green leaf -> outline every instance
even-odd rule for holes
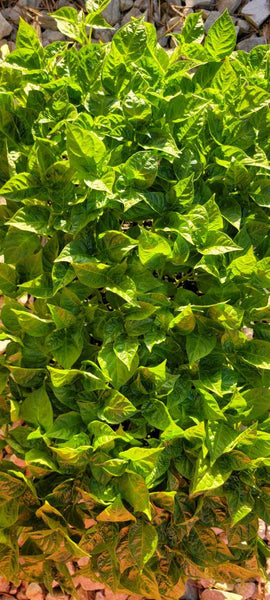
[[[4,263],[0,263],[0,289],[2,293],[10,297],[15,297],[16,295],[17,288],[16,284],[17,280],[16,269],[9,265]]]
[[[104,10],[108,4],[109,4],[110,0],[86,0],[85,9],[86,7],[87,12],[92,14],[94,13],[95,15],[98,14]]]
[[[250,364],[262,369],[270,369],[270,342],[262,340],[258,340],[252,339],[247,342],[244,346],[242,350],[242,355],[243,360]]]
[[[14,174],[2,187],[0,190],[1,195],[8,199],[18,202],[26,198],[33,197],[38,194],[39,188],[38,183],[31,174],[26,172],[23,172],[18,174]]]
[[[136,407],[123,395],[119,392],[115,391],[106,391],[103,395],[104,404],[101,410],[99,410],[98,416],[109,423],[113,424],[117,424],[122,422],[132,417],[136,412]]]
[[[48,210],[40,206],[27,206],[18,210],[13,216],[8,223],[10,225],[18,229],[23,231],[27,231],[39,234],[47,234],[48,224],[50,214]]]
[[[130,551],[139,569],[142,570],[144,565],[148,562],[155,552],[157,547],[158,541],[158,536],[155,528],[149,523],[145,522],[142,520],[138,520],[135,524],[130,527],[129,532],[128,538]]]
[[[127,63],[135,60],[139,58],[144,53],[147,41],[147,37],[146,28],[144,23],[142,19],[134,20],[126,24],[115,33],[113,40],[113,46],[115,46],[119,53],[124,59]]]
[[[211,27],[206,37],[205,46],[205,50],[215,59],[222,59],[231,54],[235,48],[236,42],[236,33],[235,28],[227,9],[223,13],[215,22]]]
[[[74,314],[66,309],[59,306],[49,304],[47,305],[49,309],[56,327],[59,330],[70,326],[75,324],[76,320],[76,318]]]
[[[177,330],[181,332],[181,334],[187,334],[191,333],[194,329],[196,325],[196,320],[190,305],[189,305],[183,309],[179,314],[170,321],[169,327],[172,328],[176,327]]]
[[[28,333],[28,335],[36,337],[45,336],[50,332],[53,323],[49,320],[43,319],[32,313],[27,311],[23,311],[14,309],[11,309],[15,315],[21,328],[24,332]]]
[[[20,18],[18,30],[16,40],[16,48],[20,50],[21,49],[28,49],[34,52],[38,53],[42,52],[42,46],[38,37],[37,33],[34,28],[29,25],[26,21]]]
[[[51,439],[55,438],[57,439],[68,440],[74,435],[80,433],[82,424],[81,418],[79,414],[73,411],[71,411],[57,417],[52,426],[46,432],[47,437]]]
[[[194,13],[188,15],[185,21],[181,34],[183,38],[185,43],[189,43],[194,42],[199,43],[203,41],[204,35],[204,26],[202,17],[200,13]]]
[[[137,353],[138,347],[138,342],[137,338],[126,337],[123,335],[118,337],[115,341],[113,346],[114,352],[119,360],[130,370],[131,370],[135,358]]]
[[[136,520],[130,511],[127,510],[122,501],[120,495],[117,495],[115,500],[107,507],[100,513],[98,514],[97,519],[98,522],[117,522],[134,521]]]
[[[141,233],[139,239],[139,257],[142,264],[152,265],[157,262],[163,257],[168,258],[171,253],[171,249],[169,244],[166,239],[152,232],[145,229],[141,229]]]
[[[97,165],[104,157],[106,149],[104,144],[97,134],[91,131],[84,129],[78,125],[75,123],[67,126],[67,151],[71,166],[81,174],[83,178],[87,180],[92,173],[95,175]]]
[[[195,384],[200,393],[202,397],[203,406],[203,410],[205,418],[209,420],[225,420],[225,417],[216,399],[206,390],[201,387],[196,385],[196,382]]]
[[[223,254],[227,252],[239,251],[243,249],[232,241],[230,237],[222,232],[216,231],[210,231],[207,235],[206,239],[203,246],[199,250],[202,254],[207,255],[216,255]]]
[[[130,185],[135,188],[144,189],[150,187],[154,182],[156,178],[158,170],[158,161],[155,155],[152,151],[141,151],[137,152],[130,157],[123,166],[122,171],[128,185]]]
[[[27,397],[23,402],[20,408],[20,414],[22,419],[27,422],[37,427],[41,426],[45,431],[51,427],[53,422],[53,412],[51,403],[44,386],[34,391],[30,394]]]
[[[129,369],[123,361],[119,359],[115,352],[112,344],[107,344],[109,345],[103,347],[99,353],[98,359],[102,372],[108,381],[112,381],[113,386],[118,389],[132,377],[136,370],[139,363],[136,353],[131,363]]]
[[[119,485],[121,492],[122,497],[132,506],[135,512],[143,512],[151,521],[151,509],[149,495],[146,485],[143,478],[139,475],[131,471],[127,470],[124,475],[120,478]]]
[[[188,355],[189,363],[192,364],[198,361],[206,356],[212,352],[216,345],[217,340],[215,336],[210,334],[207,335],[192,333],[187,337],[186,346],[187,353]]]
[[[164,430],[171,425],[172,421],[168,410],[164,403],[158,400],[153,400],[143,405],[142,410],[145,418],[150,425],[159,429]]]
[[[46,346],[60,365],[65,369],[70,369],[80,356],[83,348],[83,341],[84,343],[81,327],[74,326],[55,331],[46,337]]]
[[[200,493],[216,489],[223,485],[226,482],[230,475],[232,470],[230,466],[223,466],[216,463],[210,467],[209,462],[207,459],[198,458],[196,464],[195,472],[190,489],[190,495],[196,495]]]
[[[83,42],[83,36],[81,30],[79,26],[78,18],[76,9],[72,7],[63,7],[50,14],[56,21],[58,29],[65,35],[69,38],[76,40],[78,42]]]
[[[76,275],[81,282],[85,285],[94,288],[101,288],[105,286],[108,282],[107,277],[107,273],[109,269],[108,265],[101,263],[93,260],[86,263],[73,263],[74,270]]]

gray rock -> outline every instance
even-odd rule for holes
[[[213,0],[186,0],[186,6],[190,8],[200,8],[211,9],[213,5]]]
[[[73,7],[74,6],[70,1],[66,0],[59,0],[58,4],[58,8],[67,7],[65,6],[69,7]]]
[[[143,15],[142,14],[138,7],[137,9],[134,5],[124,16],[121,23],[123,26],[131,20],[131,17],[139,18]]]
[[[205,33],[209,33],[208,32],[211,27],[221,15],[222,13],[218,11],[211,11],[209,15],[204,24],[204,27]]]
[[[8,593],[10,589],[10,583],[2,577],[0,575],[0,593]]]
[[[181,22],[181,18],[178,16],[168,19],[167,26],[170,31],[174,33],[178,33],[181,31],[182,27]]]
[[[167,31],[165,25],[157,30],[157,36],[158,42],[162,47],[166,47],[168,43],[168,37],[165,36],[165,35]]]
[[[250,29],[250,25],[246,20],[242,19],[238,19],[236,22],[236,24],[239,28],[239,34],[242,35],[249,33]]]
[[[241,41],[238,43],[237,47],[239,50],[243,50],[247,52],[249,52],[254,48],[257,46],[266,44],[265,38],[262,36],[259,37],[255,36],[251,36],[251,37]]]
[[[1,13],[4,18],[8,19],[8,20],[16,25],[19,23],[20,16],[22,15],[22,12],[20,8],[16,5],[15,6],[7,9],[2,10]]]
[[[258,28],[259,28],[270,15],[270,5],[268,0],[251,0],[242,8],[241,12],[251,24]]]
[[[40,7],[41,0],[18,0],[16,7],[18,4],[18,7],[28,7],[32,8],[37,9]]]
[[[218,0],[217,3],[217,7],[220,12],[222,12],[227,8],[228,10],[231,14],[236,12],[239,7],[241,3],[241,0]]]
[[[2,39],[10,35],[10,34],[12,30],[12,26],[2,15],[0,11],[0,39]]]
[[[257,587],[255,583],[251,581],[248,582],[240,583],[239,583],[235,585],[235,591],[242,596],[243,600],[247,600],[247,599],[255,597],[257,591]]]
[[[112,31],[108,29],[105,29],[101,30],[95,30],[94,33],[94,39],[98,41],[102,41],[103,43],[107,43],[111,41],[114,31]],[[114,30],[119,29],[116,26]]]
[[[185,585],[185,592],[184,597],[189,600],[199,600],[199,594],[198,585],[195,584],[197,583],[191,580],[188,580]]]
[[[42,12],[39,17],[38,19],[39,23],[42,28],[57,31],[57,24],[55,19],[49,16],[46,12]]]
[[[102,14],[105,20],[112,26],[119,22],[121,16],[120,9],[119,0],[112,0],[109,4],[105,9]]]
[[[135,0],[134,5],[134,7],[138,8],[142,11],[143,11],[147,10],[148,6],[148,0]]]
[[[46,29],[42,36],[43,45],[47,45],[50,43],[52,43],[58,41],[63,41],[66,39],[64,35],[61,32],[49,29]]]
[[[121,11],[125,12],[131,9],[133,5],[133,0],[120,0],[120,7]]]
[[[206,589],[202,592],[201,596],[201,600],[242,600],[242,596],[238,594],[226,591],[221,591],[214,589]]]

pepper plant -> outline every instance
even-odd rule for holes
[[[21,19],[15,51],[3,54],[0,66],[1,230],[0,288],[2,293],[0,384],[1,446],[3,454],[0,465],[0,574],[6,578],[42,581],[50,589],[54,578],[70,593],[74,585],[66,563],[88,557],[80,572],[118,592],[135,593],[154,600],[179,598],[186,579],[204,576],[245,579],[263,571],[269,551],[257,534],[258,518],[270,522],[270,342],[269,317],[270,262],[269,229],[270,181],[269,46],[255,47],[250,54],[235,50],[235,27],[226,11],[214,24],[205,39],[201,14],[189,14],[181,34],[173,35],[174,45],[168,52],[158,45],[154,25],[134,19],[115,33],[111,43],[91,43],[92,27],[106,27],[101,13],[107,2],[90,1],[85,15],[67,7],[53,14],[60,29],[71,39],[42,47],[35,31]]]

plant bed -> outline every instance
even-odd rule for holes
[[[269,523],[270,489],[270,458],[269,213],[269,46],[256,47],[250,54],[234,50],[237,34],[227,11],[214,23],[205,40],[201,14],[189,15],[181,34],[175,34],[176,48],[168,52],[157,44],[154,25],[135,19],[116,32],[110,44],[91,44],[92,29],[107,26],[100,14],[107,2],[87,2],[88,16],[64,8],[53,14],[61,31],[73,41],[42,46],[34,29],[21,20],[15,49],[0,62],[1,92],[1,238],[0,289],[3,295],[0,376],[1,391],[0,536],[0,575],[17,585],[20,580],[41,583],[52,593],[55,580],[66,594],[77,595],[67,563],[89,558],[79,573],[117,593],[136,594],[151,599],[173,599],[182,596],[187,579],[246,580],[265,575],[269,548],[257,534],[259,518]]]

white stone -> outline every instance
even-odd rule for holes
[[[264,591],[266,592],[264,593],[270,595],[270,581],[266,582]]]
[[[16,600],[26,600],[27,598],[26,594],[24,590],[20,591],[18,591],[16,596]]]
[[[43,592],[42,588],[39,584],[32,582],[27,587],[26,591],[26,595],[29,600],[43,600]]]
[[[0,39],[2,39],[10,35],[10,34],[12,30],[12,26],[2,15],[0,11]]]
[[[218,11],[212,11],[207,19],[204,24],[204,27],[205,33],[209,33],[208,32],[211,27],[221,15],[222,13]]]
[[[9,582],[4,579],[3,577],[0,577],[0,593],[8,593],[10,588],[10,586]]]
[[[106,589],[105,592],[105,596],[106,600],[127,600],[127,598],[130,597],[126,594],[122,593],[118,593],[116,594],[112,591],[108,589]]]
[[[46,600],[69,600],[69,596],[61,592],[57,593],[57,591],[55,594],[47,593],[46,598]]]
[[[255,583],[250,581],[250,582],[236,584],[234,589],[236,593],[241,595],[243,599],[244,600],[246,600],[255,596],[257,591],[257,587]]]
[[[102,15],[107,22],[112,26],[119,22],[121,16],[120,9],[119,0],[111,0],[111,1],[107,7],[106,7],[102,13]]]
[[[120,0],[120,5],[121,11],[125,12],[130,9],[132,8],[133,4],[133,0]]]
[[[87,565],[89,562],[89,557],[82,557],[80,558],[76,561],[78,565],[78,566],[82,567]]]
[[[238,43],[237,47],[239,50],[243,50],[247,52],[249,52],[254,48],[259,45],[263,45],[266,44],[265,38],[263,37],[252,36],[252,37],[245,39]]]
[[[242,8],[241,13],[245,16],[247,20],[251,22],[254,26],[259,28],[270,15],[270,6],[268,0],[251,0]]]
[[[80,585],[84,591],[92,591],[105,589],[104,585],[98,582],[94,582],[92,581],[88,578],[82,575],[78,575],[74,578],[74,582],[75,586],[76,586]]]
[[[104,600],[105,596],[103,592],[101,591],[97,591],[97,593],[95,595],[95,600]]]
[[[227,8],[230,14],[231,13],[235,13],[239,7],[241,3],[241,0],[218,0],[217,3],[217,7],[220,12],[222,12]]]
[[[270,528],[267,524],[266,526],[265,535],[266,540],[269,542],[270,540]]]
[[[9,594],[12,595],[16,595],[17,598],[18,587],[14,585],[13,584],[9,591]]]
[[[232,592],[234,589],[234,584],[230,584],[225,582],[215,582],[214,587],[216,589],[223,591]]]
[[[266,523],[261,519],[259,519],[259,525],[258,532],[259,536],[261,539],[265,539],[266,535]]]
[[[215,580],[211,578],[200,578],[199,582],[202,587],[205,588],[209,588],[214,586],[215,582]]]
[[[242,596],[238,594],[226,591],[221,591],[213,589],[205,589],[201,594],[201,600],[242,600]]]

